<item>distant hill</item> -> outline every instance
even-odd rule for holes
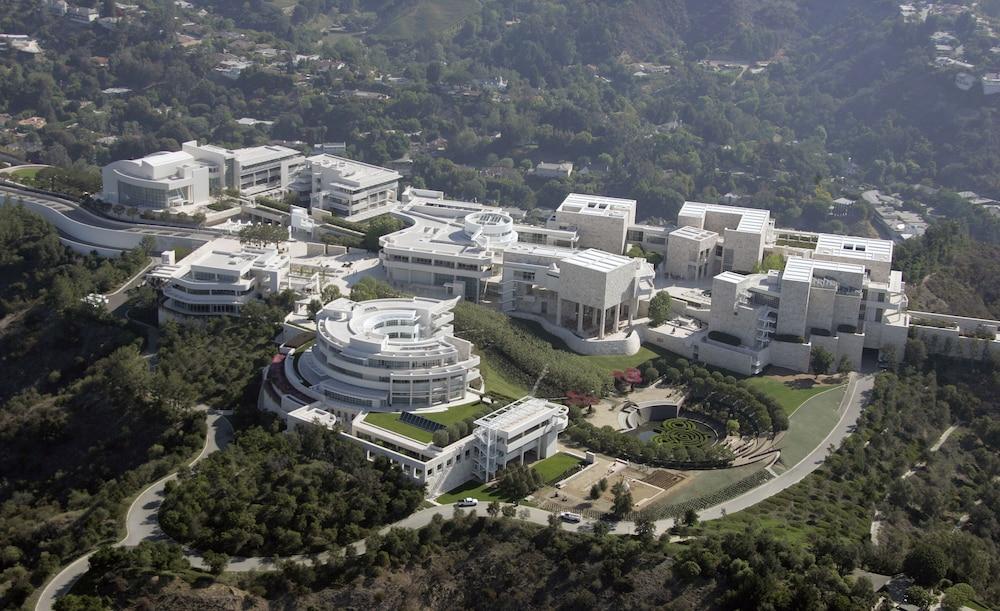
[[[442,33],[450,32],[481,9],[483,4],[478,0],[410,0],[402,2],[377,2],[380,18],[372,33],[383,37],[405,39],[412,39],[424,36],[429,32]]]

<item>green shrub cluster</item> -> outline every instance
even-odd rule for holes
[[[338,432],[318,427],[306,427],[292,433],[272,433],[256,427],[239,435],[234,445],[203,460],[195,470],[183,470],[176,481],[169,484],[159,518],[165,531],[177,540],[204,549],[235,555],[290,554],[328,550],[332,544],[347,544],[365,536],[369,530],[408,516],[424,498],[422,488],[383,458],[368,462],[362,448],[343,439]]]
[[[741,346],[741,340],[733,335],[718,331],[710,331],[708,335],[709,339],[733,346]]]
[[[641,440],[637,437],[619,432],[609,426],[599,427],[579,418],[565,432],[566,437],[576,443],[595,451],[647,465],[671,468],[700,469],[718,468],[729,464],[733,458],[732,452],[723,445],[686,447]]]
[[[539,384],[539,394],[549,396],[562,396],[568,391],[583,391],[603,395],[610,391],[613,381],[602,368],[577,355],[555,348],[546,342],[513,325],[507,316],[479,305],[462,301],[455,309],[454,329],[457,335],[472,342],[482,351],[490,355],[506,377],[517,381],[529,388],[533,386],[540,374],[545,373]]]

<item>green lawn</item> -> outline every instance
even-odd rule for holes
[[[26,168],[22,169],[15,170],[9,173],[9,175],[16,179],[24,180],[25,179],[34,180],[39,172],[43,168]]]
[[[396,412],[371,412],[365,418],[365,422],[399,434],[419,442],[430,443],[433,439],[432,433],[418,427],[405,423],[400,420],[400,413]]]
[[[814,382],[810,385],[807,381],[802,380],[789,382],[778,379],[772,376],[761,376],[746,379],[745,384],[769,395],[778,402],[789,416],[805,401],[815,395],[835,387],[835,385]]]
[[[789,419],[789,428],[778,445],[781,449],[780,465],[787,468],[795,465],[820,444],[838,422],[840,416],[838,409],[848,386],[843,385],[838,387],[827,388],[830,392],[815,397],[805,402]]]
[[[443,412],[420,414],[425,418],[434,422],[447,426],[470,417],[477,417],[483,414],[485,410],[484,404],[477,402],[458,406],[449,409]]]
[[[579,357],[606,370],[609,374],[614,371],[637,367],[642,364],[652,359],[658,358],[661,355],[644,346],[635,354],[630,356],[599,355]]]
[[[491,362],[487,356],[481,354],[480,371],[485,381],[487,391],[496,393],[512,400],[521,398],[529,394],[529,389],[504,377],[496,366]]]
[[[433,439],[432,433],[419,427],[401,421],[401,412],[372,412],[365,417],[365,421],[371,424],[402,435],[419,442],[430,443]],[[423,417],[434,422],[447,426],[470,417],[477,417],[485,412],[487,408],[484,404],[477,402],[458,406],[443,412],[419,414]]]
[[[436,502],[443,504],[449,504],[454,503],[464,498],[469,497],[488,502],[495,500],[501,501],[503,500],[498,494],[495,486],[483,483],[476,480],[471,480],[436,498]]]
[[[573,467],[583,462],[583,460],[575,456],[563,452],[559,452],[547,458],[530,465],[542,476],[542,479],[548,484],[552,484],[561,479],[564,473]]]

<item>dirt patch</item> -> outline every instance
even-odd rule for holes
[[[555,510],[591,510],[606,512],[611,510],[614,498],[611,489],[616,483],[623,481],[628,485],[636,507],[641,508],[659,500],[669,489],[683,481],[686,476],[673,471],[635,466],[625,462],[612,460],[606,457],[598,457],[592,466],[568,479],[563,481],[558,489],[550,487],[544,488],[535,495],[541,501]],[[591,488],[602,479],[607,479],[607,487],[597,499],[590,499]]]

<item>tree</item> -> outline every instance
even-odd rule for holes
[[[439,447],[444,447],[449,445],[449,435],[447,430],[442,428],[435,431],[432,436],[432,440],[433,444]]]
[[[307,309],[308,315],[309,320],[316,320],[317,315],[323,308],[323,304],[320,300],[316,299],[312,299],[307,305]]]
[[[393,233],[402,229],[404,225],[402,221],[386,214],[370,220],[361,244],[370,252],[376,252],[380,250],[380,238],[388,234]]]
[[[620,480],[612,486],[613,501],[612,508],[612,513],[616,518],[621,519],[632,510],[634,505],[633,498],[629,489],[624,480]]]
[[[846,374],[850,373],[853,369],[849,359],[845,355],[840,358],[837,367],[837,373],[842,374]]]
[[[214,575],[221,575],[227,567],[229,562],[229,557],[227,554],[208,550],[203,553],[204,559],[209,568],[209,571]]]
[[[503,505],[501,510],[502,515],[506,518],[511,518],[515,517],[516,513],[516,509],[514,505]]]
[[[656,532],[656,527],[654,522],[649,518],[643,515],[638,518],[635,523],[635,532],[637,536],[642,542],[647,544],[653,540]]]
[[[68,594],[56,600],[53,606],[54,611],[104,611],[107,607],[100,597],[92,595],[82,595]]]
[[[929,590],[917,585],[913,585],[906,590],[906,600],[911,604],[915,605],[921,609],[927,608],[933,600],[934,598]]]
[[[727,433],[730,435],[735,435],[739,433],[740,427],[739,421],[734,419],[729,419],[726,423]]]
[[[942,602],[942,608],[946,611],[957,611],[974,599],[976,595],[975,589],[970,585],[966,583],[957,583],[945,590]]]
[[[487,508],[487,512],[490,516],[490,517],[495,519],[500,513],[501,509],[501,505],[498,500],[494,500],[489,503]]]
[[[685,511],[683,518],[683,523],[687,526],[692,527],[698,524],[699,518],[697,511],[692,508],[690,508]]]
[[[649,309],[650,324],[654,327],[660,326],[667,321],[673,318],[673,301],[669,294],[665,291],[660,291],[650,300]]]
[[[834,355],[830,352],[821,346],[815,346],[812,350],[810,357],[810,365],[814,373],[821,375],[828,373],[834,362]]]
[[[338,285],[335,284],[331,284],[324,287],[321,292],[321,303],[326,304],[342,297],[341,291]]]
[[[918,338],[909,338],[906,342],[904,350],[904,364],[912,367],[919,371],[923,369],[926,363],[928,356],[928,351],[924,342]]]
[[[949,563],[946,555],[939,545],[928,542],[921,542],[906,555],[903,564],[904,571],[919,585],[934,588],[947,573]]]
[[[589,498],[593,500],[600,498],[602,492],[599,486],[595,483],[591,488],[589,494]]]
[[[644,369],[642,374],[643,376],[644,383],[651,384],[656,381],[660,377],[660,373],[655,367],[649,366]]]

